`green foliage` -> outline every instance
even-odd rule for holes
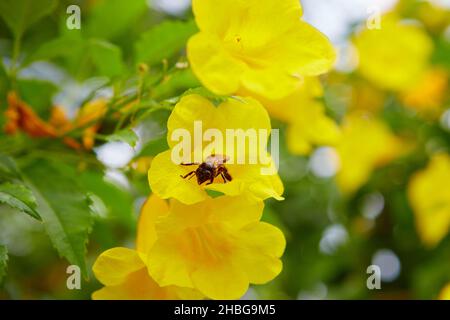
[[[177,21],[166,21],[151,29],[141,35],[140,39],[136,44],[136,62],[144,62],[151,65],[154,64],[159,63],[166,58],[170,58],[184,47],[188,38],[197,31],[197,28],[194,21],[183,22]]]
[[[85,277],[89,275],[92,263],[102,251],[115,246],[133,247],[138,212],[149,191],[147,168],[152,157],[168,149],[166,134],[167,119],[174,106],[185,94],[200,94],[218,105],[228,98],[214,94],[203,88],[186,61],[186,47],[189,37],[198,31],[190,12],[177,19],[151,7],[146,0],[78,0],[0,0],[0,152],[0,283],[9,269],[8,286],[0,289],[0,298],[88,298],[99,285],[94,279],[83,284],[83,290],[68,291],[64,285],[66,263],[79,265]],[[325,92],[323,102],[330,117],[341,123],[349,112],[377,98],[384,99],[377,110],[364,110],[374,114],[399,136],[415,146],[400,159],[374,171],[368,181],[353,195],[340,194],[333,178],[319,178],[313,174],[311,156],[292,156],[285,144],[288,126],[272,117],[272,128],[280,128],[280,173],[285,189],[283,202],[267,200],[263,220],[280,227],[287,238],[286,252],[283,256],[283,271],[271,284],[254,287],[259,298],[297,298],[301,293],[314,291],[318,283],[326,288],[328,298],[435,298],[444,284],[450,281],[450,235],[434,248],[425,248],[417,233],[415,217],[407,194],[408,183],[414,173],[424,168],[434,151],[450,151],[450,133],[437,119],[422,117],[419,111],[406,107],[401,95],[375,87],[356,71],[347,73],[334,71],[321,79]],[[12,90],[47,124],[54,104],[59,102],[65,111],[67,131],[57,129],[58,137],[32,137],[19,127],[16,135],[6,135],[2,128],[6,122],[7,93]],[[366,290],[366,267],[371,264],[374,253],[382,248],[392,249],[401,261],[401,275],[391,283],[383,283],[383,290]],[[98,160],[97,147],[111,141],[125,142],[135,149],[132,159],[121,167],[109,168]],[[436,43],[430,68],[450,69],[450,43],[437,25],[427,31]],[[107,109],[98,119],[89,119],[79,127],[73,126],[82,106],[106,93],[109,98]],[[347,231],[346,241],[330,252],[323,252],[319,246],[328,228],[338,224]],[[364,214],[367,196],[375,193],[383,197],[383,207],[377,218],[367,218]],[[65,9],[70,3],[81,6],[81,30],[68,30],[65,23],[68,16]],[[450,104],[448,88],[442,105],[442,113]],[[82,143],[90,138],[95,141],[93,151]],[[131,128],[140,128],[139,138]],[[403,13],[404,18],[422,19]],[[212,196],[219,196],[219,192],[207,191]],[[65,79],[57,84],[55,75]],[[121,156],[114,152],[108,159]],[[430,28],[428,20],[422,27]]]
[[[55,8],[57,4],[57,0],[44,0],[40,1],[28,0],[2,0],[0,3],[0,14],[3,19],[15,36],[16,38],[20,38],[30,26],[52,12]]]
[[[107,39],[111,39],[125,32],[134,21],[145,12],[147,8],[145,0],[135,0],[131,1],[115,0],[100,1],[93,9],[89,17],[86,28],[86,34],[90,37]]]
[[[18,89],[20,96],[24,101],[33,106],[34,111],[35,111],[39,114],[44,116],[48,115],[50,106],[52,105],[51,98],[56,92],[58,88],[52,83],[48,81],[44,81],[31,79],[22,79],[17,81]]]
[[[87,277],[87,270],[85,258],[86,250],[86,245],[93,221],[88,199],[85,192],[78,185],[75,174],[70,170],[56,161],[51,161],[40,159],[32,163],[23,169],[27,183],[37,199],[38,209],[42,218],[45,229],[55,247],[61,256],[66,257],[71,264],[78,265],[81,269],[83,274]]]
[[[4,181],[19,180],[21,179],[21,174],[16,164],[12,158],[7,156],[0,153],[0,181]]]
[[[103,204],[107,210],[107,218],[117,221],[122,225],[129,229],[133,229],[136,221],[133,212],[133,197],[128,190],[121,188],[106,180],[102,172],[92,171],[85,171],[79,177],[79,183],[84,189],[99,197]]]
[[[0,283],[2,282],[3,278],[6,274],[7,265],[8,259],[8,254],[6,246],[0,245]]]
[[[167,142],[166,136],[162,136],[164,137],[157,138],[150,141],[145,144],[141,150],[136,156],[136,158],[147,156],[155,156],[159,153],[169,149]]]
[[[73,31],[46,42],[37,48],[37,50],[29,54],[24,62],[24,66],[34,61],[45,60],[63,57],[69,57],[78,53],[84,48],[85,44],[85,40],[79,32]]]
[[[36,200],[33,194],[29,189],[22,185],[18,184],[13,184],[8,182],[0,184],[0,203],[4,203],[25,213],[36,219],[41,220],[41,218],[36,210],[37,205]]]
[[[37,210],[37,204],[34,196],[30,189],[25,186],[20,172],[14,160],[9,157],[0,154],[0,204],[5,204],[22,212],[23,212],[40,221],[41,218]]]
[[[99,40],[91,40],[89,48],[91,53],[92,59],[98,70],[99,75],[104,75],[110,77],[118,76],[122,74],[124,70],[124,66],[122,60],[122,56],[121,49],[117,46],[108,42]]]
[[[118,131],[106,137],[107,142],[108,141],[120,141],[128,143],[130,146],[135,147],[138,140],[138,137],[135,132],[131,129],[124,129],[119,131]]]

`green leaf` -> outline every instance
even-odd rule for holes
[[[27,183],[37,199],[38,210],[42,218],[45,229],[55,247],[61,256],[65,257],[70,263],[79,266],[86,278],[87,276],[87,271],[85,259],[86,249],[86,245],[93,221],[87,195],[78,185],[76,174],[73,169],[56,162],[39,159],[28,165],[23,171]]]
[[[9,181],[14,180],[21,180],[21,174],[16,164],[13,159],[5,155],[1,154],[0,155],[0,181],[5,180]]]
[[[0,202],[8,205],[25,213],[38,220],[41,220],[41,218],[36,210],[37,205],[36,200],[34,196],[30,190],[24,186],[19,184],[13,184],[8,182],[6,183],[0,184]]]
[[[165,81],[153,89],[153,97],[156,99],[161,99],[173,97],[177,95],[181,92],[184,92],[189,89],[201,86],[201,84],[189,68],[185,70],[181,70],[173,73],[168,76],[166,81]]]
[[[99,198],[100,198],[107,210],[108,218],[119,222],[130,229],[134,228],[136,223],[134,214],[133,213],[133,196],[126,190],[124,190],[105,180],[102,172],[90,171],[84,171],[79,177],[80,184],[87,190],[91,192]]]
[[[36,51],[35,51],[28,56],[22,65],[26,65],[34,61],[43,60],[48,60],[60,57],[68,57],[79,54],[83,50],[85,49],[86,44],[86,40],[84,40],[79,32],[74,32],[72,31],[52,40],[44,43],[38,47]]]
[[[6,275],[7,264],[8,260],[8,254],[6,246],[2,245],[0,245],[0,283],[5,275]]]
[[[48,117],[52,103],[52,96],[57,92],[57,87],[52,83],[48,81],[37,80],[31,79],[26,79],[18,81],[18,89],[20,97],[27,103],[31,106],[33,110],[41,116]]]
[[[194,21],[183,22],[179,21],[167,21],[162,23],[142,34],[140,40],[135,44],[136,58],[138,63],[144,62],[146,63],[153,64],[161,62],[165,58],[170,58],[185,47],[187,41],[190,36],[197,32],[197,28]]]
[[[9,82],[3,63],[2,59],[0,59],[0,101],[5,101],[7,92],[8,92]]]
[[[90,40],[90,51],[93,63],[97,67],[100,74],[110,77],[118,76],[123,72],[124,68],[121,49],[117,46],[111,43],[105,41],[97,40]]]
[[[138,137],[135,132],[131,129],[125,129],[118,131],[106,137],[106,140],[111,142],[114,141],[120,141],[128,143],[130,146],[135,147],[138,140]]]
[[[440,65],[444,67],[448,70],[450,70],[450,59],[448,58],[450,54],[450,41],[449,41],[445,39],[438,39],[436,42],[436,48],[434,51],[432,58],[432,63]]]
[[[0,3],[0,15],[11,30],[16,38],[20,38],[29,27],[36,22],[53,11],[57,4],[56,0],[1,0]]]
[[[92,12],[89,17],[86,27],[86,32],[89,37],[108,39],[111,39],[125,32],[129,26],[133,24],[147,9],[146,0],[140,0],[127,1],[119,0],[108,0],[106,1],[99,1],[97,5],[93,8]]]
[[[169,149],[167,142],[166,136],[162,136],[164,137],[157,138],[146,143],[141,150],[135,157],[136,158],[147,156],[153,156],[157,155],[157,154]]]

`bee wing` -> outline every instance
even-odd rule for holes
[[[211,155],[207,157],[205,162],[212,164],[214,164],[218,165],[226,163],[230,159],[228,156],[224,155]]]

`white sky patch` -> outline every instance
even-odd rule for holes
[[[108,169],[105,174],[105,180],[114,184],[119,187],[121,187],[125,189],[130,189],[130,183],[128,179],[124,173],[122,171],[113,169]]]
[[[321,252],[327,254],[332,254],[337,251],[337,249],[343,245],[347,242],[349,237],[347,231],[343,225],[339,224],[335,224],[326,228],[320,241],[319,246]]]
[[[370,9],[377,8],[382,13],[389,11],[395,6],[398,0],[379,0],[375,1],[371,0],[301,0],[304,13],[304,20],[308,22],[317,28],[329,37],[332,42],[336,44],[341,43],[345,41],[351,28],[352,24],[358,23],[368,18],[373,11]]]
[[[98,77],[96,78],[91,78],[81,83],[72,80],[68,81],[63,85],[61,90],[54,96],[53,101],[54,105],[58,105],[64,109],[69,119],[73,119],[76,115],[83,102],[94,92],[97,91],[95,96],[92,100],[102,97],[104,98],[108,98],[112,96],[112,88],[103,88],[99,90],[108,80],[102,77]]]
[[[322,147],[315,150],[311,157],[310,161],[309,166],[313,174],[318,177],[323,178],[329,178],[334,176],[340,168],[340,164],[339,157],[337,153],[334,148],[328,147]]]
[[[384,199],[383,195],[381,193],[375,192],[377,193],[373,193],[369,194],[364,198],[362,206],[362,213],[365,218],[372,220],[376,219],[381,213],[383,211],[385,202]]]
[[[429,0],[431,3],[432,4],[435,6],[446,9],[450,9],[450,0]]]
[[[392,250],[386,249],[379,249],[374,255],[372,259],[372,264],[380,267],[381,275],[381,280],[384,282],[391,282],[395,280],[399,275],[401,270],[401,266],[400,261],[396,254]]]
[[[190,7],[191,3],[191,0],[147,0],[147,3],[149,7],[172,15],[180,15],[184,14],[186,10]]]
[[[441,125],[446,131],[450,131],[450,109],[447,109],[443,114],[441,117],[440,121]]]
[[[97,155],[98,160],[102,162],[106,166],[110,168],[115,169],[122,168],[128,164],[133,157],[135,153],[134,149],[131,146],[124,142],[110,142],[102,145],[94,149],[94,150]]]
[[[298,300],[322,300],[326,298],[328,294],[328,289],[326,285],[322,283],[318,283],[310,290],[306,291],[302,291],[298,294],[297,299]]]

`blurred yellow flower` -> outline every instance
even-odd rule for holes
[[[132,168],[138,173],[143,175],[147,174],[153,160],[153,157],[149,156],[143,156],[138,158],[131,163]]]
[[[337,182],[339,186],[344,193],[352,193],[365,184],[374,170],[379,167],[387,163],[404,152],[405,148],[403,144],[389,129],[382,121],[378,120],[368,113],[360,112],[353,112],[346,116],[342,127],[343,133],[342,138],[336,147],[340,161],[340,169],[337,175]]]
[[[429,246],[433,246],[437,244],[447,235],[450,225],[450,190],[449,186],[450,176],[450,156],[446,154],[436,154],[431,160],[427,167],[423,170],[418,172],[411,178],[408,189],[409,200],[415,215],[416,225],[419,235],[424,243]]]
[[[136,250],[118,247],[110,249],[102,253],[97,259],[93,267],[94,274],[99,281],[105,286],[91,295],[94,300],[142,300],[153,299],[157,300],[166,299],[199,299],[203,296],[193,289],[172,286],[160,287],[150,276],[147,269],[146,262],[147,258],[146,254],[155,241],[156,237],[153,222],[155,218],[153,215],[166,209],[167,204],[154,197],[150,197],[143,207],[138,227],[137,246]]]
[[[171,200],[168,209],[165,204],[155,205],[152,209],[156,234],[156,242],[148,252],[147,266],[152,277],[162,286],[177,286],[195,288],[208,297],[214,299],[237,299],[243,296],[247,290],[250,283],[255,284],[264,284],[276,277],[282,271],[282,263],[280,259],[285,247],[285,238],[279,229],[267,223],[259,221],[263,210],[263,202],[252,200],[242,196],[234,197],[222,196],[192,205],[185,205],[175,200]]]
[[[441,291],[438,298],[440,300],[450,300],[450,283],[446,285]]]
[[[153,192],[163,199],[174,198],[186,204],[191,204],[208,199],[209,197],[205,189],[217,191],[232,196],[247,194],[261,200],[272,197],[282,201],[283,185],[276,171],[271,174],[261,174],[262,169],[273,168],[273,163],[269,155],[267,165],[258,160],[255,164],[250,164],[249,159],[262,153],[266,154],[267,139],[271,129],[269,116],[261,104],[252,98],[229,98],[217,107],[204,97],[194,94],[183,97],[173,110],[168,120],[168,130],[167,139],[171,150],[160,153],[153,160],[148,174],[149,182]],[[220,176],[215,178],[212,184],[198,184],[196,179],[185,179],[181,178],[199,166],[186,166],[173,162],[172,153],[179,142],[173,140],[172,136],[181,129],[187,131],[191,138],[190,145],[194,149],[199,149],[203,155],[203,160],[214,153],[230,157],[226,167],[233,180],[225,183]],[[236,150],[231,154],[224,155],[225,144],[234,139],[227,138],[227,131],[232,129],[241,130],[263,130],[268,134],[264,137],[258,137],[258,143],[252,143],[246,138],[245,150]],[[206,132],[209,128],[216,131],[224,138],[218,151],[208,149],[209,142],[196,143],[196,123],[201,125],[202,131]],[[236,158],[240,154],[245,154],[246,162],[241,165]]]
[[[443,106],[445,95],[447,91],[448,81],[448,74],[444,70],[438,69],[432,69],[426,72],[417,84],[402,94],[402,100],[406,106],[416,110],[421,114],[430,117],[434,119],[440,116],[440,113],[444,110]]]
[[[362,110],[370,112],[376,114],[381,111],[384,106],[385,101],[386,97],[386,93],[378,88],[374,86],[370,83],[366,81],[358,81],[353,83],[352,82],[350,109],[351,111],[358,110]]]
[[[279,100],[270,100],[258,95],[254,97],[265,106],[271,116],[288,124],[287,133],[287,144],[291,153],[299,155],[309,154],[316,145],[335,145],[339,139],[340,135],[340,130],[337,124],[325,114],[325,107],[320,100],[323,96],[323,88],[318,78],[305,78],[303,85],[291,94]]]
[[[448,5],[442,7],[438,5],[440,1],[431,1],[429,2],[424,2],[418,3],[417,17],[434,33],[438,33],[447,27],[449,23],[450,19],[450,10],[448,9]],[[441,1],[442,4],[446,1]]]
[[[273,99],[279,99],[293,92],[301,83],[304,76],[314,76],[327,72],[335,61],[335,52],[329,40],[317,30],[301,20],[302,10],[298,0],[227,0],[193,0],[193,9],[196,21],[200,31],[189,40],[187,48],[189,61],[195,74],[207,88],[217,94],[228,95],[235,93],[242,87],[257,94]]]
[[[100,120],[103,118],[107,111],[107,101],[104,99],[98,99],[89,102],[82,106],[79,111],[72,126],[75,128],[80,128],[85,127],[83,130],[83,135],[82,139],[84,147],[89,150],[93,148],[95,140],[95,136],[100,127]]]
[[[426,68],[433,49],[433,43],[426,33],[417,25],[404,23],[393,15],[387,15],[382,18],[380,29],[365,29],[357,35],[354,41],[358,51],[359,57],[359,72],[366,78],[382,88],[396,91],[405,89],[414,85],[421,77]]]

